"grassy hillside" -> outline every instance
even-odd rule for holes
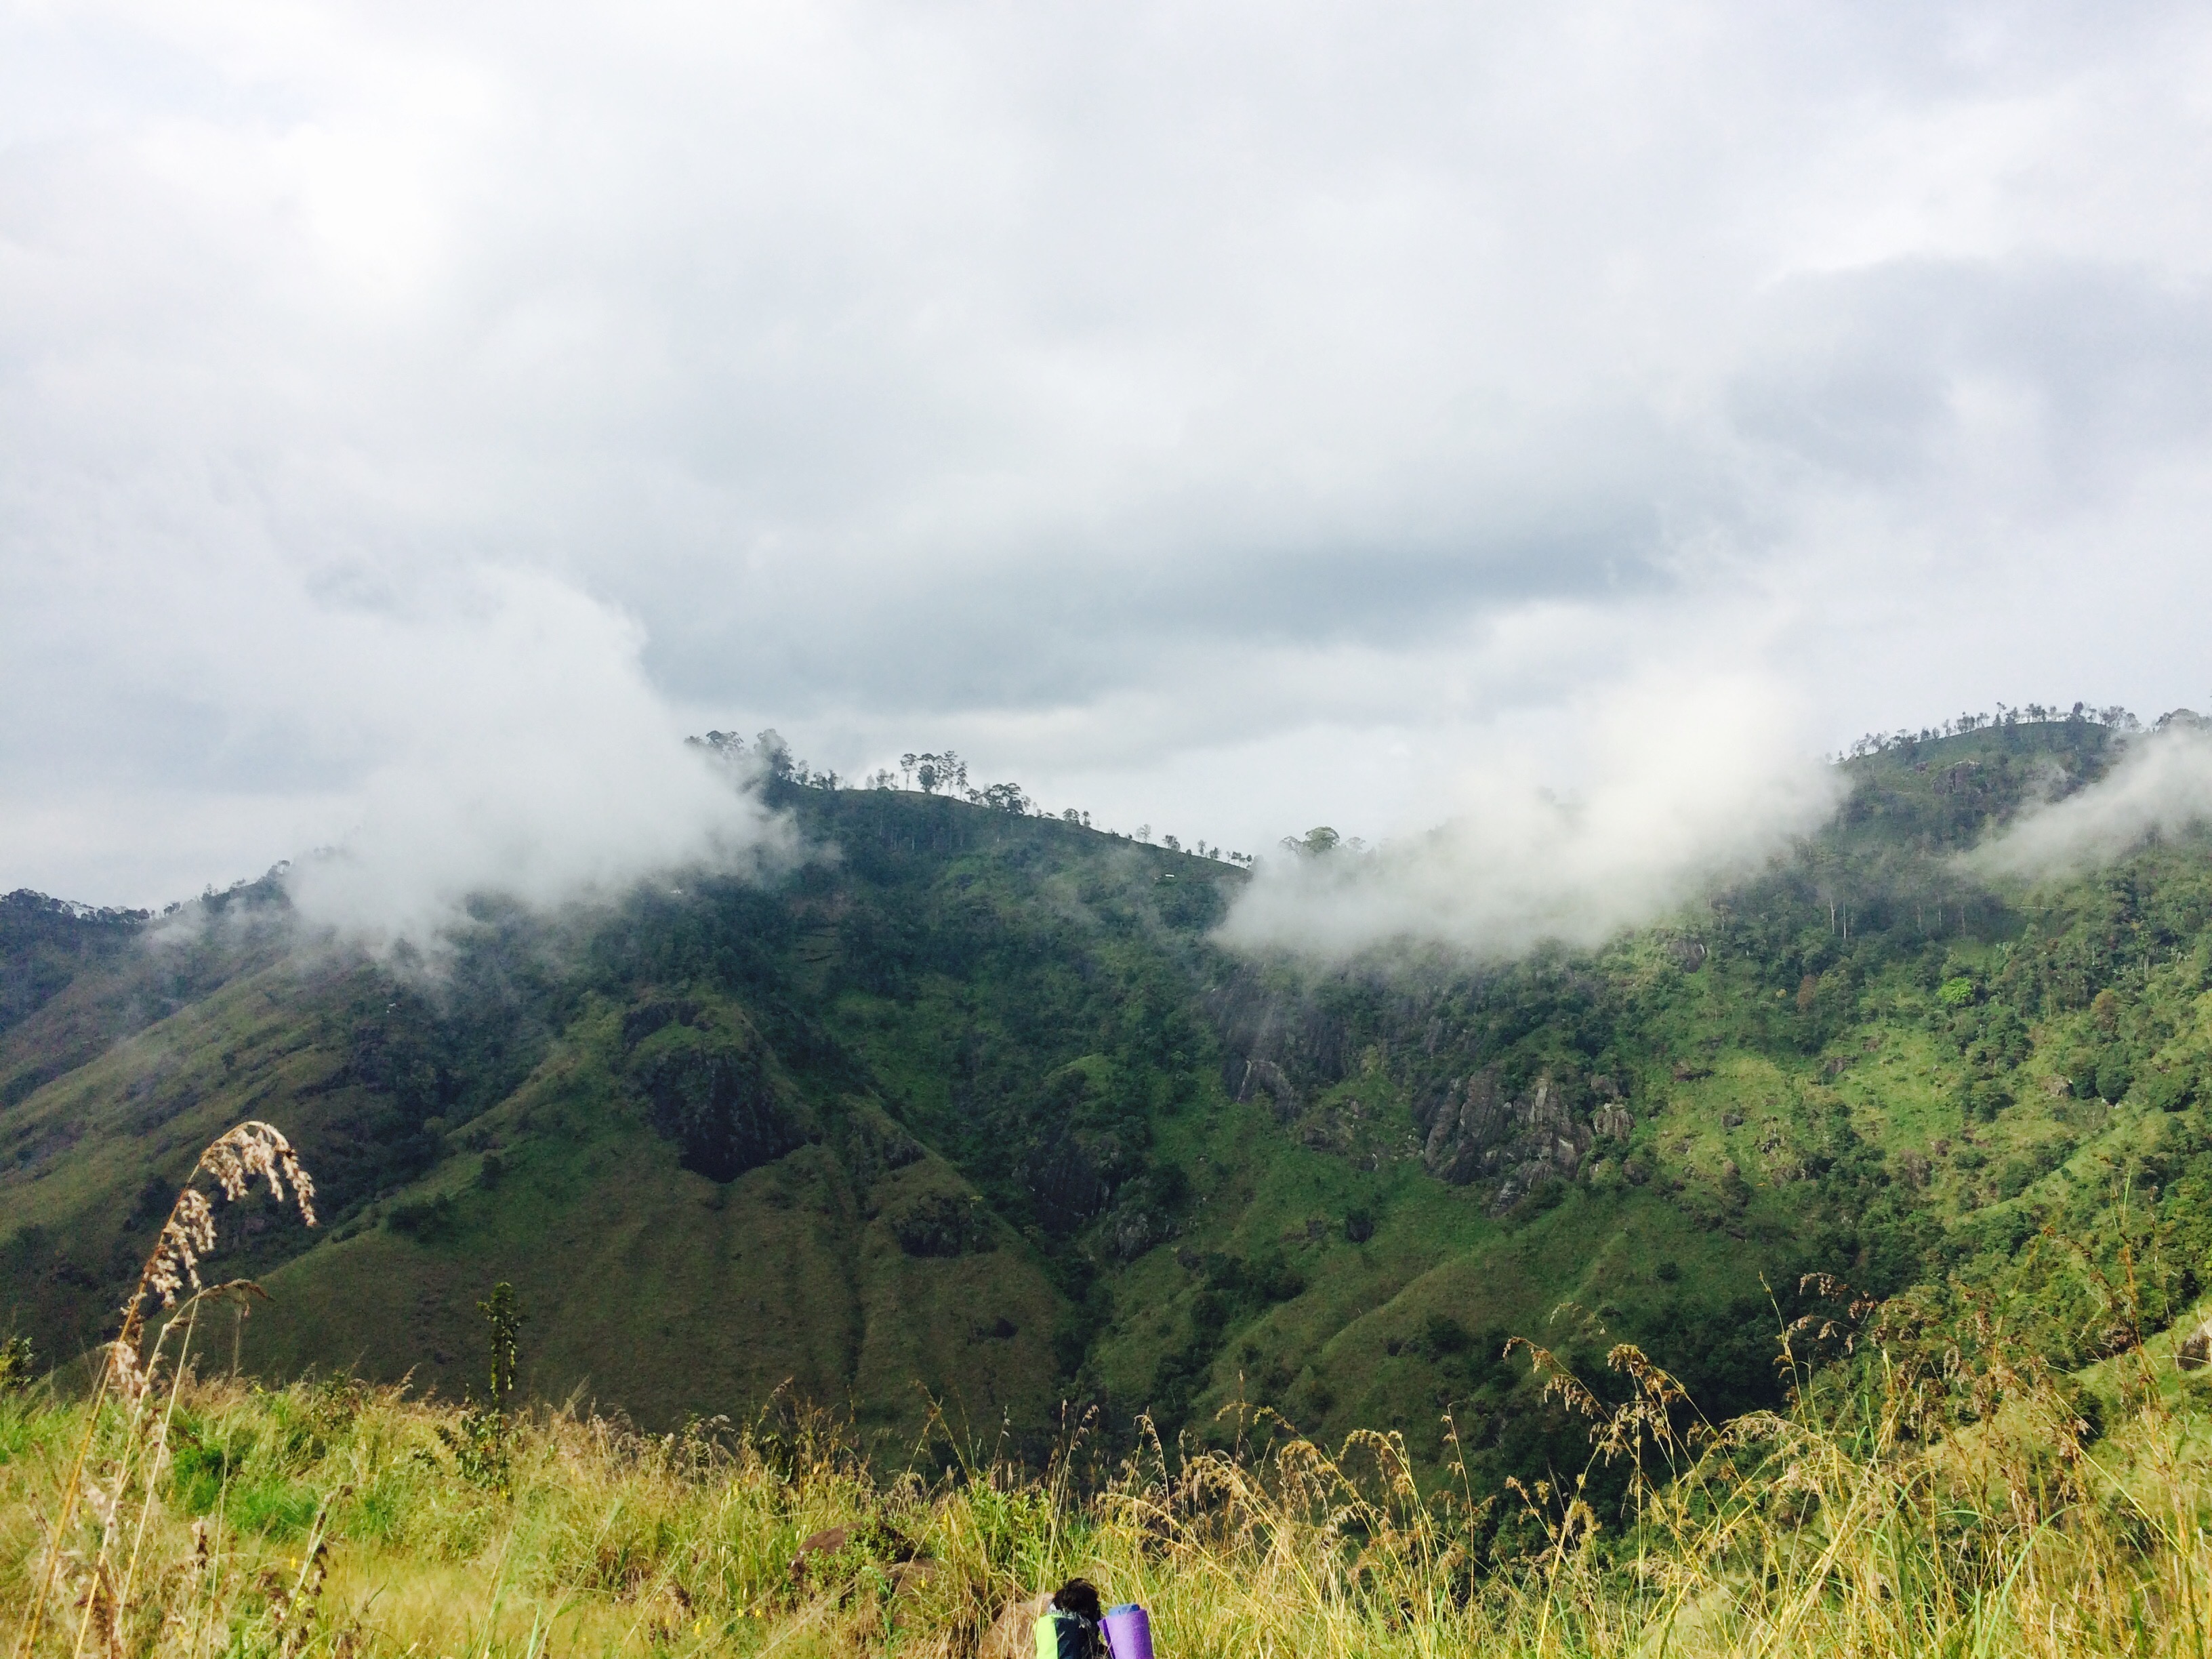
[[[217,1345],[273,1376],[312,1365],[456,1391],[471,1375],[472,1306],[495,1279],[514,1282],[532,1316],[524,1382],[540,1398],[589,1397],[653,1426],[755,1409],[780,1386],[847,1413],[875,1444],[908,1444],[937,1401],[962,1434],[1043,1461],[1065,1401],[1097,1403],[1109,1440],[1137,1416],[1205,1434],[1240,1396],[1332,1440],[1361,1425],[1401,1431],[1424,1471],[1458,1456],[1479,1488],[1581,1462],[1582,1430],[1500,1352],[1528,1334],[1593,1376],[1613,1341],[1638,1342],[1721,1416],[1778,1403],[1773,1332],[1815,1306],[1801,1282],[1826,1273],[1865,1292],[1999,1296],[2039,1356],[2078,1366],[2193,1298],[2208,1268],[2212,859],[2203,844],[2157,846],[2101,874],[2028,889],[1978,882],[1952,856],[2030,800],[2094,779],[2111,758],[2105,727],[2062,721],[1898,746],[1847,763],[1851,793],[1832,828],[1753,880],[1594,954],[1551,953],[1504,967],[1403,959],[1327,974],[1227,956],[1207,942],[1242,872],[1065,823],[904,793],[776,787],[814,856],[765,884],[691,873],[599,912],[547,921],[489,906],[434,975],[298,945],[273,883],[147,921],[40,910],[0,1040],[0,1242],[9,1321],[57,1359],[99,1339],[197,1148],[240,1116],[278,1122],[323,1184],[324,1229],[252,1210],[221,1267],[260,1277],[274,1299]],[[2142,1291],[2123,1316],[2109,1286],[2124,1271]],[[1592,1476],[1607,1503],[1626,1491],[1620,1470]]]
[[[1425,1498],[1395,1438],[1370,1433],[1322,1447],[1247,1413],[1231,1447],[1170,1460],[1149,1445],[1119,1461],[1072,1430],[1041,1473],[956,1455],[937,1473],[944,1425],[902,1459],[870,1458],[822,1419],[787,1407],[654,1437],[574,1410],[470,1413],[343,1379],[264,1392],[228,1380],[187,1380],[98,1410],[0,1378],[0,1638],[24,1654],[340,1656],[906,1652],[1023,1659],[1042,1593],[1075,1572],[1149,1609],[1157,1651],[1205,1659],[1261,1652],[1684,1656],[2194,1655],[2212,1571],[2205,1371],[2179,1369],[2161,1338],[2074,1377],[2051,1374],[1980,1311],[1946,1320],[1896,1304],[1852,1323],[1853,1356],[1815,1374],[1796,1364],[1784,1408],[1712,1423],[1634,1350],[1616,1351],[1609,1376],[1627,1392],[1611,1409],[1544,1355],[1516,1351],[1581,1428],[1579,1455],[1558,1478],[1486,1496],[1457,1474]],[[1624,1505],[1593,1510],[1587,1475],[1626,1469]],[[79,1455],[99,1504],[67,1503]],[[1821,1333],[1801,1327],[1785,1358]]]

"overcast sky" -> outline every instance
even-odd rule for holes
[[[2211,699],[2212,11],[2182,5],[1390,4],[308,5],[205,3],[0,7],[0,886],[155,903],[348,836],[390,799],[493,769],[568,812],[616,753],[710,727],[777,726],[806,758],[852,773],[939,745],[1100,821],[1255,849],[1318,822],[1378,839],[1433,823],[1507,752],[1574,787],[1583,731],[1703,716],[1718,687],[1771,704],[1757,724],[1808,752],[2002,700],[2124,702],[2145,714]]]

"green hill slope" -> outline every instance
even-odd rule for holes
[[[489,906],[434,975],[295,944],[279,885],[248,887],[160,921],[77,915],[20,894],[0,905],[7,992],[0,1051],[0,1244],[9,1321],[55,1357],[94,1341],[198,1146],[241,1115],[283,1126],[322,1184],[323,1230],[250,1212],[222,1267],[261,1277],[274,1300],[234,1334],[242,1364],[275,1372],[335,1365],[457,1389],[473,1375],[475,1300],[508,1279],[530,1308],[526,1383],[544,1395],[583,1389],[652,1425],[752,1408],[783,1385],[904,1437],[937,1401],[975,1437],[1042,1447],[1069,1399],[1204,1432],[1240,1392],[1316,1432],[1394,1426],[1433,1458],[1449,1411],[1482,1473],[1539,1468],[1579,1438],[1500,1357],[1505,1335],[1523,1333],[1578,1358],[1632,1340],[1686,1378],[1717,1413],[1771,1399],[1773,1334],[1816,1271],[1882,1295],[1922,1282],[2010,1299],[2054,1357],[2088,1358],[2111,1334],[2096,1272],[2125,1245],[2159,1299],[2192,1297],[2207,1261],[2212,1107],[2199,1097],[2212,1043],[2212,856],[2202,844],[2157,846],[2101,874],[2027,890],[1975,882],[1950,856],[2033,798],[2094,778],[2110,757],[2104,728],[2071,721],[1984,731],[1850,761],[1851,794],[1831,829],[1758,878],[1605,950],[1486,967],[1404,959],[1327,974],[1227,956],[1207,941],[1243,872],[1061,823],[894,792],[776,787],[814,856],[767,883],[687,874],[599,912],[547,921]]]

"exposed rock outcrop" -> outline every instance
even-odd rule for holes
[[[1417,1120],[1425,1129],[1421,1161],[1429,1172],[1455,1186],[1495,1178],[1500,1184],[1492,1208],[1503,1209],[1550,1180],[1572,1176],[1594,1140],[1591,1126],[1576,1121],[1568,1106],[1568,1091],[1549,1074],[1540,1077],[1524,1095],[1509,1099],[1499,1089],[1493,1074],[1486,1072],[1453,1081]]]
[[[2179,1346],[2176,1355],[2176,1364],[2184,1371],[2201,1370],[2212,1362],[2212,1320],[2209,1320],[2196,1328]]]
[[[1035,1141],[1018,1166],[1018,1176],[1034,1200],[1039,1220],[1048,1232],[1063,1237],[1105,1211],[1118,1188],[1142,1168],[1142,1159],[1115,1134],[1065,1130]]]
[[[1245,1060],[1237,1073],[1232,1097],[1240,1103],[1260,1098],[1269,1100],[1279,1120],[1287,1121],[1297,1116],[1301,1104],[1298,1093],[1279,1066],[1264,1057],[1255,1057]]]
[[[847,1167],[857,1187],[865,1192],[891,1174],[921,1160],[927,1155],[921,1143],[881,1111],[864,1109],[853,1111],[842,1136],[840,1147]]]
[[[1235,974],[1206,994],[1206,1005],[1218,1035],[1224,1056],[1223,1084],[1229,1095],[1241,1102],[1266,1097],[1285,1122],[1297,1115],[1305,1100],[1346,1077],[1351,1039],[1344,1024],[1310,996],[1269,986],[1257,971],[1248,968]]]
[[[922,1257],[954,1257],[988,1249],[992,1244],[988,1215],[977,1195],[940,1190],[928,1190],[900,1197],[884,1207],[883,1218],[901,1250],[906,1255]]]
[[[1044,1140],[1033,1146],[1018,1168],[1020,1179],[1031,1195],[1046,1230],[1057,1235],[1069,1232],[1103,1210],[1111,1195],[1111,1185],[1088,1149],[1077,1136],[1067,1134]]]
[[[623,1023],[628,1073],[648,1101],[656,1132],[678,1143],[682,1166],[723,1182],[784,1156],[805,1141],[805,1132],[773,1077],[767,1049],[741,1016],[686,1000],[653,999],[629,1012]]]

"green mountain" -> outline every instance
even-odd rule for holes
[[[1608,1344],[1632,1340],[1684,1378],[1713,1415],[1773,1399],[1778,1329],[1824,1304],[1805,1276],[1830,1273],[1865,1294],[1988,1297],[2060,1363],[2083,1361],[2195,1297],[2212,1247],[2212,842],[2166,842],[2097,873],[2034,885],[1977,880],[1954,857],[2033,800],[2094,781],[2113,757],[2114,733],[2077,718],[1901,742],[1845,762],[1849,798],[1829,829],[1758,875],[1607,948],[1483,966],[1419,953],[1328,971],[1230,955],[1208,939],[1245,872],[1058,820],[902,791],[769,785],[811,854],[769,879],[686,872],[601,909],[546,918],[488,902],[438,962],[384,962],[301,939],[274,878],[152,917],[84,910],[21,892],[0,902],[0,1320],[60,1360],[98,1340],[198,1148],[240,1117],[276,1122],[319,1182],[319,1231],[254,1203],[228,1217],[217,1272],[258,1278],[271,1301],[204,1350],[270,1374],[335,1367],[459,1392],[477,1370],[477,1301],[500,1279],[522,1293],[526,1387],[555,1399],[580,1391],[650,1425],[757,1409],[780,1389],[837,1407],[903,1452],[934,1403],[971,1440],[1036,1453],[1063,1423],[1063,1402],[1097,1404],[1109,1440],[1143,1410],[1167,1432],[1231,1433],[1217,1409],[1242,1396],[1318,1433],[1395,1428],[1433,1461],[1449,1416],[1481,1473],[1538,1469],[1581,1437],[1501,1350],[1526,1334],[1593,1372]]]

